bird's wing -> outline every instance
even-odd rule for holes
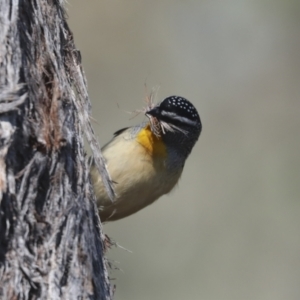
[[[114,136],[115,137],[121,134],[129,128],[130,127],[127,127],[120,129],[113,134]]]

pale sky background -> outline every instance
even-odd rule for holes
[[[179,95],[187,98],[198,108],[203,124],[203,132],[188,161],[178,187],[170,195],[163,197],[151,206],[128,218],[104,225],[104,232],[132,253],[117,248],[109,252],[109,257],[120,270],[110,272],[116,287],[115,300],[183,300],[300,300],[300,90],[300,1],[296,0],[193,0],[165,0],[161,1],[131,0],[69,0],[67,10],[76,45],[81,52],[93,108],[93,116],[97,121],[94,126],[102,146],[108,141],[116,130],[142,122],[143,116],[133,118],[126,112],[143,107],[145,95],[144,87],[145,81],[149,90],[159,84],[158,101],[170,95]]]

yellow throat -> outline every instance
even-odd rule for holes
[[[166,148],[163,141],[161,137],[157,137],[151,130],[150,124],[149,124],[139,131],[137,138],[138,143],[139,143],[145,148],[149,155],[154,156],[166,156]]]

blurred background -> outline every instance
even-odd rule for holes
[[[198,108],[203,124],[203,132],[187,163],[178,187],[169,195],[162,198],[153,205],[130,217],[104,226],[105,233],[133,253],[117,248],[109,252],[109,257],[119,269],[110,273],[116,287],[115,300],[181,299],[194,300],[255,300],[300,299],[300,85],[300,1],[296,0],[184,0],[147,1],[143,0],[97,0],[92,1],[70,0],[67,6],[70,27],[74,34],[77,47],[81,52],[93,108],[93,116],[99,122],[93,125],[103,146],[117,129],[139,123],[146,118],[141,115],[133,119],[127,112],[144,106],[145,82],[149,92],[153,86],[160,85],[157,101],[174,94],[186,97]]]

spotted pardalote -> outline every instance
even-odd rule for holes
[[[149,120],[138,125],[117,131],[111,141],[106,144],[102,149],[105,160],[116,191],[116,199],[112,202],[108,196],[96,167],[93,164],[90,171],[99,210],[101,222],[117,220],[128,216],[151,204],[161,196],[170,192],[177,183],[182,173],[185,162],[201,133],[202,127],[199,115],[195,107],[186,98],[171,95],[158,104],[147,109],[145,113]]]

